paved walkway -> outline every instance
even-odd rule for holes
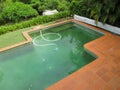
[[[115,35],[105,31],[99,28],[91,26],[87,24],[80,22],[78,22],[86,26],[96,29],[105,33],[106,35],[95,40],[89,43],[85,44],[84,48],[85,47],[86,48],[97,55],[99,57],[96,60],[77,71],[65,78],[51,86],[46,89],[49,90],[120,90],[120,36]],[[79,21],[74,21],[77,22]]]

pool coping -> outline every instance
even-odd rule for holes
[[[112,63],[105,62],[105,60],[106,58],[110,60],[110,62],[114,62],[112,61],[117,59],[114,58],[120,59],[120,55],[118,54],[114,54],[113,55],[110,51],[115,50],[113,49],[117,49],[115,48],[111,48],[112,46],[113,45],[107,46],[107,47],[103,45],[101,46],[99,45],[101,45],[101,41],[102,41],[107,44],[105,41],[106,38],[107,40],[111,37],[117,39],[117,40],[120,39],[120,37],[109,32],[104,30],[104,29],[99,28],[85,23],[83,22],[82,22],[73,19],[67,20],[61,22],[61,21],[56,23],[45,26],[39,25],[32,29],[24,32],[22,33],[26,40],[26,41],[21,42],[17,44],[0,49],[0,52],[2,52],[19,46],[32,42],[32,38],[29,35],[29,33],[45,28],[58,25],[64,23],[69,22],[73,22],[78,23],[84,26],[86,26],[92,29],[97,30],[104,33],[105,35],[99,38],[87,43],[84,45],[85,49],[86,49],[98,56],[98,58],[94,61],[85,66],[72,74],[66,77],[54,84],[47,88],[47,90],[81,90],[79,89],[84,90],[86,89],[80,89],[83,88],[89,87],[84,85],[84,84],[89,82],[90,81],[86,81],[86,82],[84,81],[88,79],[88,75],[87,77],[86,75],[87,79],[85,78],[83,78],[83,81],[80,76],[84,74],[87,74],[91,76],[92,77],[92,78],[93,80],[96,77],[97,77],[98,78],[96,82],[100,80],[100,81],[99,85],[100,84],[97,88],[101,88],[99,86],[102,85],[106,88],[106,87],[110,88],[110,89],[108,89],[109,90],[113,90],[115,89],[111,89],[111,88],[114,88],[114,86],[112,87],[110,87],[110,84],[104,81],[105,79],[106,78],[102,79],[101,76],[103,75],[96,74],[101,67],[100,65],[104,65],[103,66],[111,64]],[[111,53],[111,55],[111,56],[107,54],[108,53],[101,51],[105,49],[110,49],[109,51]],[[118,41],[112,42],[111,40],[112,44],[114,44],[118,43],[118,46],[116,45],[117,48],[119,45],[120,45],[120,43]],[[108,68],[103,68],[103,73],[106,70],[108,70]],[[81,80],[81,81],[77,83],[75,81],[77,80],[75,79],[80,80]],[[95,89],[89,89],[91,88],[87,89],[88,90],[97,90]],[[74,81],[77,85],[74,85],[73,83]],[[116,50],[118,50],[117,53],[119,53],[119,49]],[[106,85],[103,85],[104,83]],[[98,46],[99,46],[101,47],[97,47]],[[93,75],[93,76],[92,76],[91,75]],[[94,76],[96,76],[94,77],[93,77]]]

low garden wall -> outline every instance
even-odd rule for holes
[[[100,28],[104,29],[113,33],[120,35],[120,28],[107,24],[103,24],[102,22],[98,22],[96,25],[95,20],[84,17],[76,15],[74,15],[74,19],[77,20],[82,21],[80,22],[84,22],[91,25],[96,26]]]

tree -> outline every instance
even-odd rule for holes
[[[13,3],[8,6],[4,7],[2,13],[1,14],[1,18],[5,20],[4,21],[5,23],[12,22],[18,22],[24,19],[26,19],[37,16],[38,15],[37,11],[28,5],[25,4],[21,2],[17,2]]]
[[[7,0],[0,0],[0,12],[1,12],[4,5],[4,2]]]
[[[73,15],[73,13],[87,17],[92,18],[96,20],[96,22],[100,21],[104,23],[107,23],[115,25],[120,21],[117,20],[120,20],[120,9],[119,11],[120,5],[120,1],[118,0],[73,0],[71,4],[71,10]]]

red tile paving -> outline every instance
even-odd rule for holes
[[[90,51],[97,55],[98,57],[96,60],[90,63],[77,71],[63,79],[54,84],[46,89],[47,90],[120,90],[120,36],[113,34],[104,30],[87,24],[74,20],[66,20],[68,21],[61,22],[47,26],[46,27],[47,27],[71,21],[79,23],[83,25],[105,33],[105,36],[103,36],[95,40],[84,45],[85,48]],[[24,37],[25,35],[26,41],[27,42],[22,42],[18,44],[1,49],[0,48],[0,52],[6,50],[16,47],[20,45],[28,43],[32,41],[32,40],[28,34],[29,33],[40,29],[45,28],[45,26],[38,26],[32,30],[25,32],[23,32]]]

